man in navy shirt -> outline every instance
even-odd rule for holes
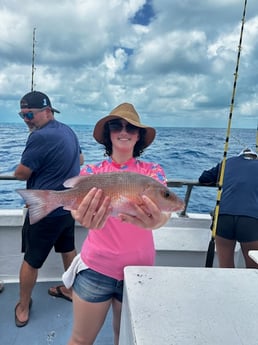
[[[257,154],[249,149],[245,149],[237,156],[228,158],[225,165],[221,198],[219,205],[219,213],[216,231],[215,243],[220,267],[226,268],[234,268],[234,250],[237,242],[239,241],[245,262],[247,268],[258,268],[258,265],[248,255],[248,250],[258,250],[258,163]],[[206,185],[216,185],[219,179],[221,163],[209,170],[205,170],[199,178],[199,182]]]
[[[47,95],[41,92],[33,91],[23,96],[20,103],[21,110],[19,114],[29,127],[33,129],[28,138],[20,162],[15,171],[15,178],[27,181],[27,188],[32,189],[41,189],[64,190],[63,184],[65,180],[79,174],[80,168],[80,149],[77,137],[70,127],[54,119],[54,112],[59,113],[59,111],[52,107],[51,103]],[[30,310],[32,303],[31,294],[37,279],[38,269],[41,268],[52,248],[61,253],[65,270],[68,268],[76,253],[74,242],[74,220],[69,211],[59,207],[37,223],[31,225],[27,213],[22,230],[22,252],[24,252],[24,258],[20,270],[20,298],[15,308],[15,322],[17,327],[23,327],[29,322]],[[50,294],[61,296],[70,300],[69,295],[70,291],[66,290],[64,286],[59,286],[50,291]]]

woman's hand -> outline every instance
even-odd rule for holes
[[[133,224],[143,228],[150,229],[155,229],[159,228],[165,224],[171,216],[171,213],[162,213],[158,206],[149,198],[143,194],[142,199],[142,205],[137,205],[133,203],[129,206],[134,208],[135,214],[134,216],[124,213],[119,213],[119,217],[121,221]]]
[[[102,229],[112,209],[110,206],[110,197],[103,197],[103,193],[101,189],[92,188],[82,201],[77,210],[72,210],[71,213],[74,219],[78,222],[83,226],[87,228],[96,229]]]

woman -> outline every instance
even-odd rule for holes
[[[77,274],[73,284],[73,297],[74,319],[73,332],[68,345],[86,345],[93,344],[104,322],[109,309],[112,305],[113,315],[114,344],[118,345],[123,289],[123,270],[126,265],[153,265],[155,256],[153,237],[151,229],[159,228],[166,223],[171,214],[161,213],[160,209],[149,198],[142,196],[143,202],[142,206],[134,205],[136,213],[135,217],[125,214],[121,214],[120,219],[109,217],[110,210],[110,200],[107,196],[99,207],[99,202],[103,192],[97,188],[93,188],[86,196],[77,210],[72,212],[74,218],[84,226],[90,229],[87,237],[82,247],[81,253],[75,268]],[[136,158],[150,145],[155,137],[155,129],[142,124],[138,115],[132,104],[124,103],[117,107],[107,116],[97,122],[93,134],[96,141],[105,146],[105,153],[108,158],[102,162],[94,165],[89,164],[82,169],[81,175],[120,171],[131,171],[150,176],[165,184],[165,174],[160,165],[141,161]]]

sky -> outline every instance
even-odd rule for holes
[[[229,124],[229,115],[232,111],[231,126],[238,128],[257,128],[258,117],[258,0],[248,0],[243,31],[241,49],[239,49],[240,36],[245,0],[40,0],[0,0],[0,84],[1,122],[17,122],[22,121],[18,116],[20,98],[31,90],[33,81],[33,90],[44,92],[49,96],[53,106],[62,112],[55,117],[66,124],[95,124],[100,118],[109,114],[113,108],[124,102],[133,103],[143,123],[152,126],[189,127],[219,127],[226,128]],[[33,79],[32,78],[33,32],[35,32]],[[237,73],[234,102],[231,108],[236,69]]]

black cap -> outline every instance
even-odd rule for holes
[[[26,108],[32,109],[33,108],[40,109],[48,106],[49,107],[50,107],[53,112],[59,113],[61,112],[52,107],[51,103],[47,95],[41,92],[37,91],[32,91],[23,96],[20,102],[20,105],[21,109]]]

